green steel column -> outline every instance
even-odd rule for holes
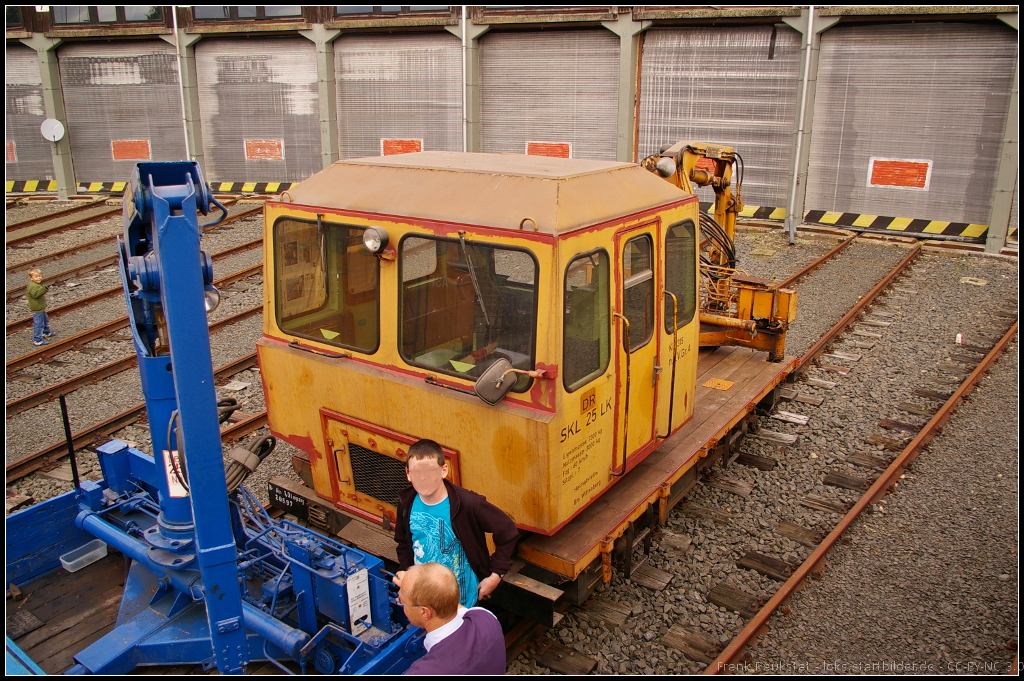
[[[189,159],[197,162],[205,176],[206,172],[204,146],[202,131],[202,122],[199,100],[198,81],[195,54],[195,45],[203,36],[199,34],[189,34],[179,28],[174,35],[160,35],[162,39],[176,47],[180,78],[179,86],[182,100],[186,146]]]
[[[640,34],[650,26],[651,22],[634,21],[631,15],[620,14],[615,21],[602,22],[603,26],[620,37],[620,55],[619,66],[617,132],[616,137],[616,160],[622,162],[635,162],[636,149],[634,144],[637,121],[635,115],[637,102],[638,48]]]
[[[462,25],[445,27],[449,32],[463,40],[463,53],[464,149],[468,152],[479,152],[481,148],[480,93],[480,69],[479,38],[490,29],[490,25],[476,24],[467,18],[464,23],[467,28],[463,36]]]
[[[318,100],[322,166],[326,168],[339,159],[339,141],[336,87],[334,42],[341,34],[341,30],[327,29],[321,24],[315,24],[312,29],[298,32],[316,44]]]
[[[790,243],[795,242],[795,230],[802,221],[805,211],[805,204],[811,137],[813,129],[813,115],[820,46],[820,34],[837,23],[840,17],[826,17],[814,16],[813,26],[809,26],[812,10],[802,9],[800,18],[783,18],[785,23],[803,35],[801,82],[801,106],[797,110],[798,121],[794,121],[794,137],[791,155],[793,159],[790,196],[786,208],[786,227],[790,237]],[[804,125],[798,124],[801,119]]]
[[[77,194],[77,184],[74,172],[73,159],[70,144],[70,132],[67,121],[60,78],[56,48],[61,44],[63,40],[46,38],[42,33],[36,33],[30,38],[19,41],[36,51],[41,79],[45,115],[49,119],[56,119],[64,125],[66,132],[62,139],[50,145],[54,170],[54,177],[57,183],[57,200],[67,200],[69,196]]]
[[[1019,159],[1018,154],[1018,89],[1019,57],[1015,68],[1008,106],[1004,135],[998,159],[997,173],[985,249],[986,253],[999,253],[1005,245],[1011,216],[1013,193],[1016,189]],[[1018,14],[999,14],[1000,19],[1014,30],[1018,30]]]

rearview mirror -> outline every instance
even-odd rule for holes
[[[489,366],[480,376],[474,386],[474,393],[482,400],[490,405],[495,405],[505,397],[518,380],[518,374],[511,371],[513,365],[506,359],[502,357]]]

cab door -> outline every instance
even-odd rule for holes
[[[618,397],[616,451],[613,455],[612,472],[617,475],[624,473],[630,459],[653,442],[655,438],[654,418],[656,413],[659,334],[656,333],[661,317],[657,288],[656,225],[646,225],[621,232],[616,239],[617,258],[616,325],[618,336],[616,347],[617,391]]]

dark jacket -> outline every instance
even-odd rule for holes
[[[500,509],[486,501],[485,497],[444,480],[448,493],[453,531],[461,543],[471,566],[479,579],[483,580],[493,573],[503,575],[510,569],[519,531],[512,520]],[[410,512],[417,491],[411,486],[401,492],[399,496],[395,533],[400,570],[406,570],[415,563],[410,526]],[[485,536],[488,532],[493,534],[495,552],[493,556],[489,556]]]

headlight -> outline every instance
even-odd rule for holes
[[[211,285],[204,289],[204,298],[206,313],[209,314],[215,310],[219,306],[221,298],[219,291]]]
[[[363,241],[364,245],[371,253],[376,254],[380,253],[388,244],[388,233],[383,229],[376,226],[371,226],[366,229],[363,234]]]

